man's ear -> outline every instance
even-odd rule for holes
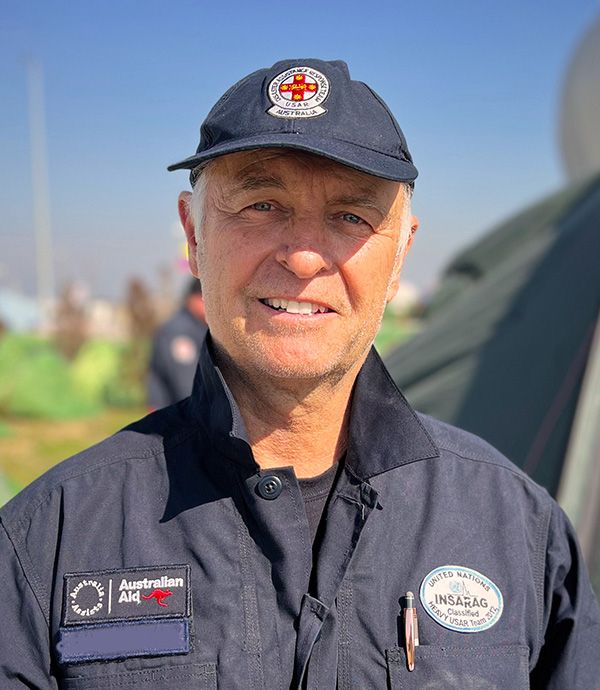
[[[195,232],[195,227],[190,207],[191,197],[191,192],[184,191],[179,194],[178,201],[178,209],[180,220],[186,236],[188,249],[188,259],[190,270],[193,276],[199,278],[197,255],[197,244]]]
[[[400,279],[404,261],[410,249],[414,239],[414,237],[419,226],[419,219],[413,215],[410,219],[410,230],[409,235],[404,245],[399,252],[394,269],[394,273],[388,289],[387,298],[388,303],[394,298],[397,293],[399,287]]]

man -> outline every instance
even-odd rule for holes
[[[157,330],[153,339],[147,382],[148,402],[151,409],[158,409],[175,403],[190,395],[195,371],[201,347],[207,332],[204,303],[200,281],[194,278],[187,287],[182,307]]]
[[[286,60],[246,77],[224,95],[205,119],[197,153],[171,169],[191,169],[193,192],[180,195],[179,210],[188,241],[191,271],[202,280],[209,331],[190,398],[154,414],[49,472],[2,510],[2,687],[69,688],[439,688],[598,688],[600,615],[568,521],[548,495],[481,439],[412,412],[371,347],[386,303],[393,296],[417,223],[409,208],[416,173],[402,132],[384,103],[366,85],[351,80],[344,62]]]

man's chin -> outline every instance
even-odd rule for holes
[[[265,338],[263,333],[250,339],[239,339],[234,349],[228,353],[224,348],[218,348],[232,370],[237,370],[242,377],[272,379],[274,383],[285,380],[293,384],[293,381],[321,383],[327,380],[338,381],[351,371],[356,372],[365,358],[355,342],[353,347],[340,342],[332,342],[332,338],[325,337]]]
[[[339,380],[355,366],[342,352],[315,352],[314,348],[310,351],[298,349],[290,351],[264,352],[255,352],[254,366],[260,371],[262,375],[276,380],[299,381],[309,381],[322,382],[329,379],[334,380]]]
[[[311,358],[291,358],[269,359],[266,358],[259,362],[259,368],[265,376],[270,376],[276,379],[281,378],[291,380],[296,379],[301,380],[320,379],[327,376],[334,368],[331,361],[316,360]]]

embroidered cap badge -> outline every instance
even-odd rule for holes
[[[266,112],[275,117],[285,118],[312,117],[324,114],[328,111],[321,105],[329,95],[330,85],[328,80],[321,72],[306,66],[300,66],[291,68],[277,75],[270,83],[268,87],[268,97],[274,105]]]

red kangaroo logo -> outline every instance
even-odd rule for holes
[[[155,598],[159,606],[167,607],[167,604],[162,601],[167,597],[172,595],[172,591],[170,590],[155,589],[153,592],[148,595],[142,595],[143,599],[149,600]]]

